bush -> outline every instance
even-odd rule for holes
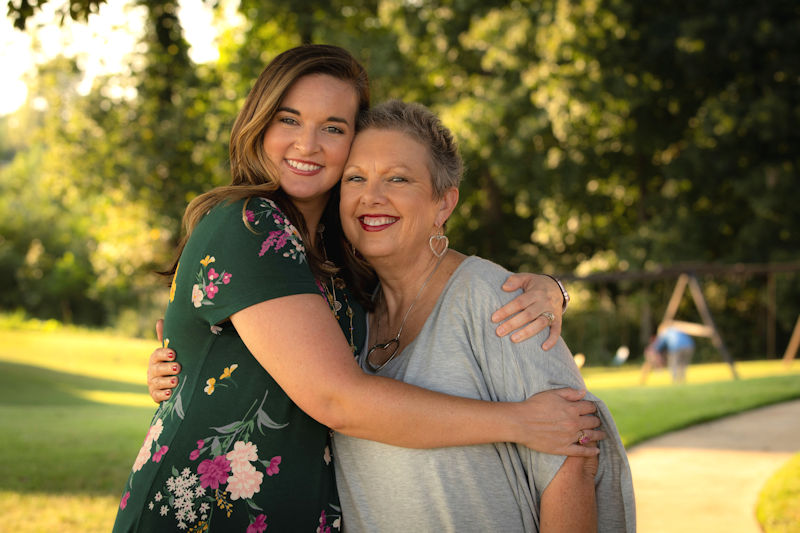
[[[757,518],[765,533],[800,533],[800,452],[794,456],[767,481],[760,494],[756,512]]]

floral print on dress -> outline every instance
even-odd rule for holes
[[[148,429],[143,443],[139,451],[131,469],[131,473],[128,480],[128,488],[132,488],[133,479],[135,474],[140,471],[150,461],[158,464],[170,448],[165,445],[159,445],[158,440],[164,430],[163,420],[159,417],[157,412],[155,420]],[[119,507],[124,510],[131,495],[131,490],[127,490],[120,501]]]
[[[225,368],[219,378],[219,384],[216,378],[213,377],[206,380],[206,386],[203,391],[208,395],[211,395],[215,391],[217,386],[227,387],[229,382],[235,386],[236,386],[236,382],[231,377],[233,372],[238,368],[238,364],[233,364],[230,366]],[[223,379],[228,379],[228,382],[222,383]]]
[[[163,422],[161,418],[157,418],[153,424],[149,428],[144,441],[142,445],[132,468],[133,473],[139,471],[151,458],[151,452],[154,444],[158,454],[158,460],[153,460],[158,463],[166,451],[161,451],[162,447],[158,446],[158,440],[163,430]]]
[[[255,521],[248,526],[246,533],[264,533],[267,527],[266,518],[265,514],[261,514],[257,516]]]
[[[319,524],[320,524],[316,530],[317,533],[332,533],[332,528],[339,530],[341,526],[341,515],[327,515],[324,510],[321,513],[319,520]],[[328,518],[334,518],[333,522],[328,526]],[[340,511],[337,507],[336,511]]]
[[[175,297],[176,287],[176,282],[178,271],[180,264],[179,262],[176,266],[176,269],[171,283],[169,297],[169,302],[173,302]]]
[[[181,471],[172,466],[172,476],[167,479],[165,485],[148,504],[147,508],[164,516],[173,513],[179,530],[202,531],[207,529],[213,513],[222,513],[227,517],[231,516],[234,501],[241,500],[247,504],[250,525],[248,531],[263,531],[268,523],[266,515],[257,511],[263,511],[252,498],[259,492],[265,479],[281,474],[282,457],[259,458],[257,445],[250,440],[254,430],[263,433],[265,429],[282,429],[288,425],[274,422],[264,409],[268,393],[266,391],[261,401],[254,401],[243,418],[221,427],[210,427],[212,433],[198,439],[196,448],[188,456],[189,463]],[[231,376],[239,365],[233,364],[222,369],[219,380],[233,383]],[[212,393],[218,384],[215,377],[207,381]],[[158,432],[157,428],[152,431],[153,436]]]
[[[265,218],[270,217],[274,223],[279,229],[269,231],[266,238],[262,243],[258,256],[262,257],[270,250],[281,253],[282,256],[301,263],[305,262],[305,248],[300,233],[296,228],[283,214],[273,201],[265,198],[259,198],[251,200],[255,204],[252,209],[245,209],[243,215],[243,221],[253,227],[258,226]]]
[[[229,285],[232,275],[226,271],[218,272],[214,267],[208,268],[208,266],[216,261],[215,257],[206,254],[204,259],[200,260],[201,268],[196,275],[196,282],[192,288],[191,301],[195,308],[199,308],[204,305],[214,305],[213,300],[219,291],[220,285]]]

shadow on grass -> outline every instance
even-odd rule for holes
[[[145,386],[44,369],[40,367],[4,362],[0,362],[0,429],[4,437],[0,441],[0,489],[23,494],[30,493],[105,495],[119,495],[155,410],[155,404],[149,402]]]
[[[101,403],[90,398],[92,394],[101,391],[119,394],[146,395],[147,391],[143,376],[141,385],[57,371],[36,366],[19,364],[0,361],[0,405],[12,406],[85,405],[94,405]]]

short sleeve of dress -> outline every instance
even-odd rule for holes
[[[214,207],[198,224],[192,233],[181,257],[171,298],[188,298],[195,313],[211,326],[252,305],[268,300],[289,295],[309,293],[323,294],[313,276],[306,260],[305,247],[297,230],[273,201],[265,198],[251,198],[231,203],[224,203]]]

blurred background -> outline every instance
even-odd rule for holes
[[[563,277],[572,297],[562,334],[582,362],[586,384],[609,404],[628,448],[673,430],[764,405],[800,398],[800,361],[787,357],[800,342],[800,4],[795,0],[693,2],[677,0],[292,0],[8,0],[0,24],[0,453],[0,531],[109,532],[119,505],[119,495],[154,408],[144,385],[146,360],[156,344],[153,325],[167,304],[167,284],[153,272],[170,266],[186,204],[197,194],[228,182],[227,139],[236,114],[258,73],[279,51],[306,42],[343,45],[365,64],[371,76],[374,102],[397,97],[430,105],[456,134],[467,166],[460,204],[448,225],[451,244],[463,252],[487,257],[513,270],[543,272]],[[762,492],[740,507],[745,521],[755,515],[766,533],[800,533],[800,458],[794,438],[780,442],[795,455],[776,455],[763,477],[728,489],[737,495],[745,486]],[[645,386],[639,375],[645,346],[665,315],[683,322],[704,323],[704,303],[728,352],[701,336],[686,383],[671,385],[667,371],[655,371]],[[711,530],[671,526],[659,516],[653,529],[642,512],[643,533]],[[707,516],[730,516],[705,495],[697,499]],[[663,509],[663,496],[635,479],[638,492]],[[682,471],[662,464],[655,477]],[[744,439],[721,446],[728,453]]]
[[[371,76],[374,102],[395,97],[431,106],[457,135],[467,168],[460,204],[448,228],[452,245],[463,252],[480,254],[509,268],[562,275],[573,297],[563,332],[573,350],[585,354],[587,366],[608,364],[622,344],[636,361],[659,322],[680,272],[695,272],[722,337],[735,360],[776,357],[784,352],[800,311],[800,149],[800,4],[793,0],[688,2],[669,0],[444,0],[295,0],[291,2],[217,0],[10,0],[0,31],[0,105],[0,309],[9,320],[49,319],[153,339],[153,321],[163,314],[167,290],[155,272],[171,263],[185,205],[197,194],[228,181],[227,140],[237,111],[261,68],[280,51],[307,41],[343,45],[365,64]],[[699,341],[695,362],[722,360],[708,339]],[[676,317],[700,322],[696,306],[687,295]]]

